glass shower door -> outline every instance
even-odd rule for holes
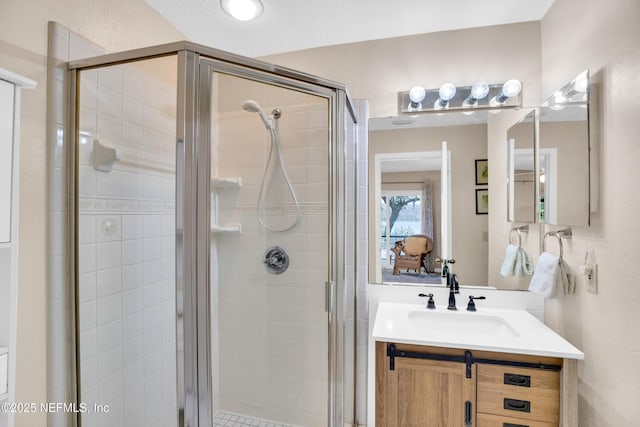
[[[330,98],[302,90],[289,89],[269,82],[270,78],[259,75],[238,77],[247,70],[211,71],[209,83],[211,97],[209,112],[211,127],[207,130],[211,145],[211,280],[214,419],[217,426],[230,421],[237,422],[326,427],[329,423],[329,315],[326,309],[326,287],[329,280],[329,238]]]

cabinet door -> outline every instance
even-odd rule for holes
[[[14,102],[15,85],[6,81],[0,79],[0,243],[10,242],[11,238],[12,178],[13,144]]]
[[[475,373],[470,379],[466,378],[466,366],[462,363],[415,359],[397,358],[395,370],[388,372],[390,381],[397,384],[395,402],[390,405],[387,420],[387,426],[421,426],[428,427],[459,426],[472,426],[473,424],[466,423],[467,419],[473,420],[475,409]]]

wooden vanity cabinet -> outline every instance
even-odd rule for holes
[[[477,351],[469,352],[458,349],[376,342],[376,427],[403,427],[407,426],[442,427],[558,427],[561,421],[560,394],[561,374],[557,369],[563,365],[563,359],[502,353]],[[393,345],[395,357],[390,357],[387,350],[389,345]],[[557,367],[553,369],[542,369],[534,366]],[[424,359],[415,355],[428,355]],[[465,354],[472,359],[465,361]],[[399,351],[408,356],[400,356]]]
[[[465,366],[459,363],[431,360],[397,359],[394,371],[390,371],[386,377],[386,398],[384,402],[385,423],[375,423],[379,426],[465,426],[465,404],[470,405],[468,411],[473,409],[472,403],[475,399],[475,385],[473,380],[465,378]]]

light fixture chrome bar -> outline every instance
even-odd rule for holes
[[[503,84],[488,84],[489,89],[486,96],[480,99],[476,98],[472,95],[472,86],[456,87],[455,95],[448,101],[446,109],[436,107],[440,98],[439,92],[441,88],[430,89],[424,90],[424,97],[419,103],[414,99],[410,98],[410,91],[406,91],[398,92],[398,110],[399,114],[409,114],[438,113],[458,111],[493,110],[510,109],[522,107],[522,93],[521,89],[515,96],[505,98],[503,95]],[[490,101],[495,98],[503,103],[491,105]],[[414,94],[418,91],[414,90]]]

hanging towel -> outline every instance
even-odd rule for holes
[[[529,291],[539,294],[546,298],[550,298],[555,294],[557,281],[556,274],[559,268],[559,257],[546,252],[543,252],[539,257],[536,269],[529,286]]]
[[[562,285],[564,295],[575,294],[575,277],[567,263],[561,259],[559,260],[558,271],[559,281]]]
[[[533,263],[527,252],[521,247],[510,244],[507,247],[505,257],[500,272],[500,274],[506,277],[514,276],[521,277],[533,274]]]
[[[532,275],[534,270],[533,267],[533,263],[529,255],[522,247],[518,247],[516,257],[513,275],[518,277],[522,277]]]
[[[516,259],[519,247],[511,244],[507,246],[505,257],[500,271],[500,274],[506,277],[512,276],[514,274],[514,270],[516,262]]]
[[[540,256],[537,266],[529,287],[529,291],[540,294],[546,298],[552,298],[556,293],[557,287],[560,285],[564,294],[567,295],[575,293],[575,277],[567,263],[558,257],[544,251]]]

